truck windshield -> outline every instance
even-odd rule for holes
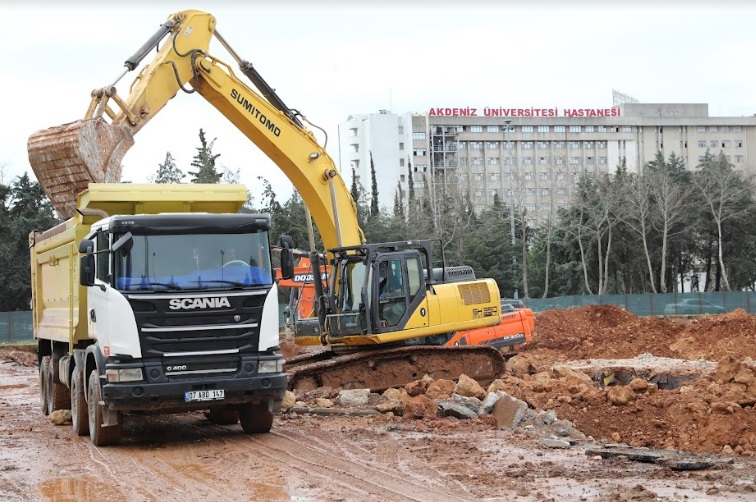
[[[272,284],[270,252],[267,232],[261,231],[256,233],[230,234],[152,235],[133,235],[133,248],[126,255],[116,251],[115,262],[115,287],[120,290],[152,290],[229,288]]]

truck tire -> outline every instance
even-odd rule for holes
[[[105,427],[103,424],[103,412],[101,403],[102,395],[98,372],[95,370],[90,373],[88,394],[89,398],[88,403],[88,417],[89,433],[92,443],[98,446],[107,446],[119,443],[122,435],[122,416],[120,412],[118,414],[118,420],[116,425]]]
[[[267,402],[253,404],[246,404],[239,407],[239,417],[241,426],[244,431],[249,434],[256,433],[266,433],[271,430],[273,421],[273,413],[269,410]]]
[[[57,372],[57,359],[51,357],[49,363],[49,377],[47,390],[48,394],[47,403],[48,401],[48,414],[49,414],[57,410],[70,409],[71,404],[70,399],[70,390],[62,383],[56,383],[55,373]]]
[[[71,404],[71,410],[73,432],[79,436],[85,436],[89,434],[88,409],[84,391],[84,380],[83,371],[78,367],[73,370],[71,378],[70,398]]]
[[[206,415],[209,421],[212,423],[220,425],[232,425],[239,422],[239,412],[235,409],[215,407],[210,409],[209,413]]]
[[[39,367],[40,404],[42,412],[47,416],[49,413],[49,402],[48,404],[49,393],[48,388],[50,384],[50,380],[49,376],[51,356],[43,356],[40,362]]]

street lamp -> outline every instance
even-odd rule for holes
[[[505,120],[507,149],[509,160],[509,191],[510,213],[511,242],[513,251],[513,283],[516,279],[517,264],[515,248],[515,234],[514,211],[514,193],[513,184],[514,180],[513,167],[513,161],[511,151],[510,134],[510,126],[511,120]],[[518,290],[515,284],[514,298],[518,300]]]

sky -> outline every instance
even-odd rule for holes
[[[756,115],[756,2],[746,0],[696,1],[511,1],[387,0],[369,3],[342,0],[308,1],[196,1],[62,2],[28,0],[1,3],[3,62],[0,79],[3,113],[0,123],[0,181],[7,184],[26,171],[34,179],[27,157],[26,142],[32,132],[83,118],[93,89],[111,84],[123,69],[123,64],[172,13],[193,8],[214,14],[219,32],[242,58],[250,61],[289,107],[298,110],[327,134],[312,129],[339,167],[337,127],[351,115],[386,111],[426,113],[431,107],[509,107],[610,108],[613,88],[646,103],[708,103],[710,116]],[[259,176],[268,180],[280,201],[291,197],[292,186],[271,160],[198,94],[179,94],[135,136],[135,145],[124,158],[123,181],[148,182],[169,151],[186,174],[199,143],[200,127],[212,141],[220,166],[237,172],[259,206],[262,187]],[[234,61],[215,40],[209,52],[233,66]],[[127,74],[117,85],[120,96],[125,96],[137,71]],[[342,172],[349,186],[351,173]]]

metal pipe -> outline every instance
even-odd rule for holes
[[[507,149],[509,158],[509,171],[510,211],[511,242],[513,251],[513,283],[516,279],[517,264],[516,253],[514,249],[515,243],[515,231],[514,208],[514,190],[513,186],[514,180],[513,165],[511,151],[511,146],[509,134],[511,120],[505,120]],[[518,290],[515,282],[514,298],[518,300]]]

